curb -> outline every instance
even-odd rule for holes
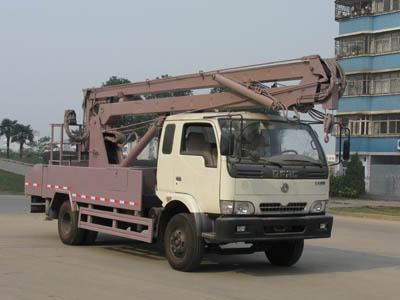
[[[375,214],[362,213],[358,213],[340,212],[328,211],[330,215],[335,215],[348,217],[365,218],[373,219],[377,220],[396,221],[400,221],[400,216],[394,216]]]
[[[1,161],[3,161],[17,164],[22,165],[29,166],[33,167],[35,165],[33,164],[27,163],[19,161],[12,160],[10,159],[6,159],[0,158]]]

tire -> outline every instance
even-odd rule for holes
[[[93,245],[95,242],[97,238],[98,234],[98,232],[89,230],[85,230],[85,235],[83,241],[83,245]]]
[[[294,240],[285,242],[281,242],[276,244],[271,245],[268,249],[264,250],[266,255],[271,264],[279,266],[291,266],[298,262],[302,254],[304,246],[304,239],[300,240]]]
[[[193,271],[200,265],[204,250],[204,244],[202,238],[198,237],[195,222],[193,215],[186,213],[181,213],[172,217],[167,226],[164,238],[164,250],[169,263],[173,269],[186,272]]]
[[[62,242],[67,245],[79,245],[83,243],[85,236],[85,230],[78,228],[78,214],[76,211],[72,211],[69,201],[64,201],[61,205],[58,216],[58,230],[59,236]]]

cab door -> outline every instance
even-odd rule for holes
[[[177,124],[172,122],[165,122],[161,138],[160,140],[161,142],[158,153],[157,166],[157,192],[165,194],[170,193],[175,191],[175,183],[173,175],[173,170],[176,159],[176,153],[178,147],[176,145],[176,140],[178,140],[177,133]],[[162,200],[165,197],[161,197]]]
[[[220,161],[215,129],[212,123],[208,122],[183,122],[177,128],[180,132],[179,138],[177,146],[174,167],[173,173],[175,192],[189,195],[195,199],[202,212],[213,213],[219,213],[220,209],[219,207]]]

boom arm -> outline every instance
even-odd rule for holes
[[[134,161],[140,152],[156,133],[156,126],[153,126],[123,162],[120,144],[126,138],[117,128],[123,115],[132,115],[151,114],[166,115],[170,113],[191,112],[218,108],[225,109],[257,107],[270,107],[276,110],[289,110],[313,113],[313,109],[316,104],[322,104],[325,109],[337,110],[338,100],[343,94],[346,84],[344,74],[339,64],[334,60],[324,60],[317,56],[310,56],[297,59],[207,72],[159,79],[121,85],[88,89],[84,90],[84,126],[87,133],[80,137],[74,137],[70,131],[66,131],[70,138],[84,144],[89,153],[89,166],[106,166],[111,163],[127,166]],[[187,96],[140,100],[136,100],[138,96],[160,93],[213,88],[220,86],[229,87],[229,92],[210,94],[196,94]],[[328,114],[324,119],[326,131],[330,131],[332,120],[332,116]],[[65,116],[65,125],[74,124],[68,118],[74,115],[70,114]],[[290,82],[285,86],[278,86],[277,82]],[[270,88],[262,83],[274,83]],[[161,125],[163,117],[156,124]]]
[[[84,106],[87,112],[87,117],[91,117],[88,110],[100,103],[99,115],[102,124],[114,123],[118,116],[129,115],[171,113],[218,108],[225,108],[256,107],[267,106],[276,109],[286,109],[307,112],[317,104],[323,104],[325,109],[337,109],[338,98],[343,94],[346,83],[341,66],[334,60],[324,60],[317,56],[309,56],[300,59],[214,71],[160,79],[115,86],[88,89],[84,90],[85,98]],[[211,88],[222,85],[231,88],[233,92],[217,94],[196,95],[145,100],[129,101],[134,96],[165,92]],[[264,88],[258,83],[276,82],[281,81],[298,81],[298,84],[281,87]],[[120,98],[119,103],[107,103],[109,98]]]

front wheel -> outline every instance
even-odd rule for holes
[[[167,259],[172,268],[181,271],[191,271],[195,269],[200,265],[204,250],[204,246],[202,238],[197,235],[195,221],[193,215],[185,213],[181,213],[172,217],[167,226],[164,238],[164,246]]]
[[[302,254],[304,246],[304,240],[298,240],[288,241],[277,243],[272,245],[265,250],[266,255],[271,264],[279,266],[290,266],[295,264],[300,258]]]

